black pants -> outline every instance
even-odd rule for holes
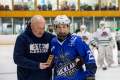
[[[117,46],[119,52],[120,50],[120,42],[117,42]]]

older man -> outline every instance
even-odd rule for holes
[[[49,45],[51,40],[54,36],[51,33],[45,32],[45,19],[40,15],[36,15],[31,19],[31,23],[29,23],[25,31],[17,37],[14,49],[14,53],[13,56],[15,64],[17,64],[17,74],[18,80],[50,80],[51,76],[51,70],[47,64],[46,66],[46,62],[50,53]]]

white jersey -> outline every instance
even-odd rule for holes
[[[93,36],[94,38],[98,43],[98,44],[103,45],[107,45],[113,40],[110,29],[108,28],[100,29],[99,27],[96,32],[95,32]]]
[[[117,28],[115,34],[115,39],[116,41],[120,41],[120,28]]]
[[[77,36],[80,36],[81,37],[83,41],[85,41],[87,45],[91,44],[95,44],[95,41],[92,36],[89,32],[81,33],[83,32],[79,32],[78,31]]]

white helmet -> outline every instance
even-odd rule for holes
[[[63,24],[68,24],[68,27],[70,23],[70,19],[65,15],[59,15],[55,18],[54,23],[54,25]]]
[[[86,30],[86,26],[85,25],[81,25],[80,28],[85,28]]]
[[[53,24],[51,23],[49,24],[47,25],[49,26],[53,26]]]
[[[80,31],[83,33],[87,32],[86,31],[86,26],[85,25],[81,25],[80,27]],[[83,30],[82,32],[81,28],[85,28],[84,32]]]
[[[100,21],[99,24],[100,28],[102,23],[103,24],[104,24],[103,28],[105,26],[105,22],[104,21]]]
[[[59,38],[63,40],[66,38],[69,33],[70,31],[70,29],[69,29],[68,33],[66,32],[65,34],[61,34],[57,33],[57,30],[56,31],[57,25],[62,24],[67,24],[67,27],[70,28],[70,24],[70,19],[65,15],[58,15],[55,19],[53,23],[54,23],[55,29],[56,32],[58,37]]]

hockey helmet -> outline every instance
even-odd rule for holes
[[[26,20],[26,25],[28,25],[31,21],[29,19],[27,22]]]
[[[69,27],[70,25],[70,19],[65,15],[59,15],[55,18],[54,23],[55,26],[59,24],[68,24]]]
[[[85,28],[86,30],[86,26],[85,25],[81,25],[80,28]]]
[[[86,26],[85,25],[81,25],[80,27],[80,31],[86,31]],[[81,29],[85,28],[84,29],[84,30]]]
[[[105,22],[104,21],[100,21],[99,25],[100,27],[104,27],[105,26]],[[104,26],[101,26],[101,24],[104,24]]]
[[[49,26],[47,27],[52,26],[54,25],[51,23],[47,25]]]
[[[70,31],[70,19],[65,15],[58,15],[55,19],[53,23],[54,23],[56,34],[57,32],[57,36],[61,39],[64,40],[69,33]],[[61,24],[66,24],[67,25],[67,29],[65,30],[63,30],[59,32],[57,30],[57,26],[59,25],[63,25]],[[64,33],[64,34],[63,35],[63,33]]]

